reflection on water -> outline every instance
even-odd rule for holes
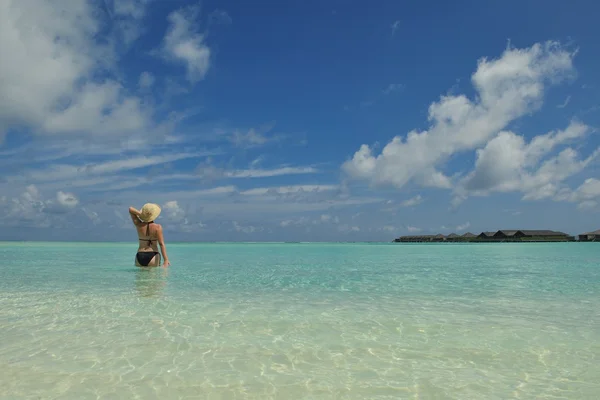
[[[135,289],[140,297],[151,298],[157,298],[162,297],[165,286],[166,286],[169,269],[161,267],[145,268],[141,268],[137,267],[135,273]]]

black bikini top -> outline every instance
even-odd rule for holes
[[[149,226],[154,222],[152,221],[151,221],[147,223],[147,227],[146,234],[149,238],[150,235],[150,231]],[[150,244],[151,246],[151,242],[155,240],[150,239],[143,239],[139,238],[140,241],[147,241],[149,246]]]

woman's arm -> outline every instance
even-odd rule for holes
[[[158,233],[157,231],[158,237],[158,242],[160,246],[163,260],[163,266],[166,267],[170,265],[168,258],[166,247],[164,240],[163,232],[162,227],[161,225],[158,225]]]
[[[139,211],[133,207],[129,207],[129,213],[132,220],[133,224],[137,226],[138,225],[141,223],[141,220],[139,219],[140,211]]]

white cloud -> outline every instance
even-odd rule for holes
[[[175,198],[181,204],[191,205],[195,204],[202,209],[202,216],[206,223],[209,219],[247,221],[250,216],[256,220],[255,225],[260,221],[272,221],[278,224],[283,220],[294,220],[303,213],[334,214],[339,210],[379,203],[383,200],[376,197],[361,197],[345,198],[336,190],[331,190],[336,186],[322,187],[318,185],[284,186],[262,187],[250,189],[239,189],[235,186],[220,186],[209,189],[191,190],[170,190],[166,191],[156,190],[155,186],[119,193],[119,198],[128,203],[137,202],[139,198],[150,196],[160,205]],[[194,221],[192,217],[186,214],[190,221]],[[340,221],[333,217],[331,222]]]
[[[326,222],[332,219],[331,215],[326,214],[322,214],[320,218],[320,219],[322,222]]]
[[[204,35],[197,33],[195,28],[199,11],[199,7],[187,7],[171,12],[167,18],[169,22],[169,28],[164,38],[163,49],[165,54],[177,62],[183,63],[186,67],[186,75],[188,80],[193,84],[203,79],[209,70],[211,53],[210,48],[204,43]]]
[[[367,181],[373,186],[390,185],[399,188],[412,181],[423,186],[452,188],[452,180],[438,170],[452,155],[474,149],[486,143],[511,122],[539,108],[544,94],[544,88],[547,83],[555,83],[572,72],[573,53],[569,53],[554,42],[548,42],[523,49],[507,48],[500,58],[493,60],[481,59],[471,79],[477,93],[476,100],[471,101],[464,95],[446,95],[430,105],[428,118],[430,125],[428,130],[421,132],[414,130],[408,133],[405,139],[399,136],[394,137],[383,149],[379,155],[374,155],[370,146],[364,143],[349,161],[343,162],[342,169],[350,178]]]
[[[273,130],[276,122],[270,122],[259,128],[258,129],[252,128],[247,131],[234,130],[232,134],[229,135],[228,140],[235,146],[241,148],[250,148],[263,146],[271,143],[281,141],[286,136],[274,134],[268,136],[267,133]]]
[[[178,231],[190,233],[193,232],[198,232],[202,230],[206,227],[206,224],[198,220],[199,215],[193,211],[190,213],[189,206],[187,211],[175,200],[166,201],[162,206],[164,216],[166,220],[167,229],[171,231]]]
[[[101,221],[101,220],[97,212],[86,209],[88,208],[82,207],[82,210],[84,213],[94,225],[98,225]]]
[[[66,193],[62,191],[58,191],[57,194],[57,198],[58,204],[59,204],[64,207],[71,208],[72,208],[76,207],[79,203],[79,199],[72,193]]]
[[[412,207],[416,206],[420,204],[424,201],[423,197],[419,194],[411,198],[405,200],[399,203],[396,203],[392,200],[387,200],[385,203],[385,207],[381,209],[381,211],[388,212],[397,212],[400,208],[405,207]]]
[[[44,135],[49,134],[94,135],[106,137],[152,130],[151,111],[147,106],[142,107],[140,99],[127,93],[121,83],[109,77],[115,66],[116,56],[110,44],[101,44],[95,40],[103,25],[94,6],[86,0],[71,0],[68,7],[58,7],[52,0],[5,0],[0,2],[0,57],[3,61],[0,65],[0,125],[5,131],[15,127],[29,128],[33,134]]]
[[[29,185],[21,195],[10,199],[8,206],[4,209],[5,214],[2,218],[7,226],[24,224],[25,225],[43,227],[49,226],[50,223],[47,217],[43,212],[45,207],[45,203],[41,197],[39,191],[35,185]]]
[[[595,208],[600,200],[600,180],[596,178],[588,178],[578,187],[574,191],[567,188],[563,188],[556,193],[554,197],[555,201],[565,201],[579,203],[578,208],[585,209]]]
[[[338,224],[340,221],[338,216],[333,216],[329,214],[322,214],[318,220],[314,222],[321,223],[329,223]]]
[[[574,197],[575,201],[579,201],[586,200],[595,199],[600,197],[600,180],[594,178],[590,178],[585,180],[583,184],[576,189],[574,193]]]
[[[410,207],[415,206],[422,203],[423,199],[421,195],[418,195],[414,197],[406,200],[401,203],[401,206],[406,207]]]
[[[411,226],[407,226],[406,228],[409,232],[414,233],[419,232],[423,229],[417,227]]]
[[[72,193],[66,193],[62,191],[58,191],[54,198],[44,198],[40,192],[36,185],[31,184],[24,188],[24,191],[18,196],[11,198],[3,196],[0,203],[4,206],[0,208],[0,218],[6,226],[48,227],[52,225],[53,217],[54,216],[71,212],[79,205],[79,199]]]
[[[314,193],[331,191],[336,190],[339,188],[337,185],[290,185],[288,186],[271,187],[263,188],[255,188],[246,190],[241,192],[241,194],[254,196],[256,195],[263,196],[267,195],[272,196],[292,194],[305,193]]]
[[[225,172],[224,176],[232,178],[254,178],[271,177],[285,175],[308,174],[318,173],[320,171],[318,169],[311,167],[281,167],[283,168],[267,169],[256,169],[240,170]]]
[[[587,201],[582,201],[582,202],[578,204],[578,208],[583,210],[587,210],[594,209],[598,206],[598,202],[597,201],[589,200],[585,200]]]
[[[89,164],[81,166],[66,164],[60,164],[48,165],[41,169],[28,170],[24,171],[17,176],[9,177],[7,179],[14,182],[41,182],[46,183],[50,181],[70,180],[79,177],[88,177],[98,175],[114,174],[119,172],[159,165],[178,160],[203,156],[205,154],[199,153],[178,153],[153,156],[143,156],[107,161],[95,164]],[[119,177],[114,178],[119,180]]]
[[[319,173],[320,171],[313,167],[281,167],[269,169],[259,169],[252,167],[249,169],[236,169],[230,170],[212,165],[210,161],[199,164],[195,170],[195,177],[207,182],[211,182],[223,179],[237,179],[260,178],[272,177],[288,175],[311,174]],[[257,165],[256,160],[254,160],[251,165]]]
[[[474,170],[463,179],[460,186],[457,190],[463,196],[470,192],[474,194],[485,195],[493,191],[503,192],[516,191],[524,192],[524,200],[538,200],[551,197],[558,191],[561,182],[586,167],[600,152],[594,152],[587,159],[579,160],[577,152],[571,148],[566,148],[553,157],[542,161],[553,149],[570,141],[581,138],[589,131],[589,127],[573,121],[564,131],[552,132],[534,137],[530,142],[526,143],[524,138],[511,132],[501,132],[496,137],[489,141],[483,149],[477,150],[477,158]]]
[[[256,131],[255,129],[251,129],[244,133],[239,131],[235,131],[230,138],[230,140],[235,146],[240,147],[251,147],[263,145],[267,143],[269,139],[264,133]]]
[[[244,233],[248,234],[256,232],[260,232],[264,230],[264,228],[251,225],[246,225],[242,224],[237,221],[233,221],[232,224],[235,231]]]
[[[182,222],[186,220],[185,219],[186,214],[184,210],[180,206],[177,201],[173,200],[171,201],[167,201],[162,207],[166,216],[169,220]]]
[[[127,46],[131,45],[134,42],[145,32],[141,23],[146,14],[146,7],[150,0],[113,0],[113,11],[110,16],[115,22],[123,42]],[[106,3],[107,8],[108,6],[108,0],[104,0]]]
[[[300,218],[282,220],[280,223],[280,226],[285,228],[286,227],[307,225],[309,223],[309,219],[306,217],[298,217]]]
[[[143,72],[142,72],[139,78],[138,85],[139,87],[144,89],[150,87],[154,84],[155,80],[155,79],[154,75],[149,72],[145,71]]]
[[[320,216],[314,219],[304,216],[299,217],[295,218],[290,218],[280,221],[279,225],[282,227],[293,227],[311,225],[334,224],[339,223],[339,217],[336,216],[334,217],[328,214],[321,214]]]
[[[115,14],[122,16],[130,16],[137,20],[142,19],[145,15],[145,7],[150,0],[113,0],[113,5]]]
[[[558,105],[557,108],[564,108],[570,103],[571,97],[570,95],[569,95],[562,104]]]

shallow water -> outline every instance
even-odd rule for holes
[[[0,243],[0,372],[0,398],[126,399],[318,399],[600,399],[600,243],[459,244],[169,244],[171,268],[142,269],[132,266],[136,244],[104,243]]]

